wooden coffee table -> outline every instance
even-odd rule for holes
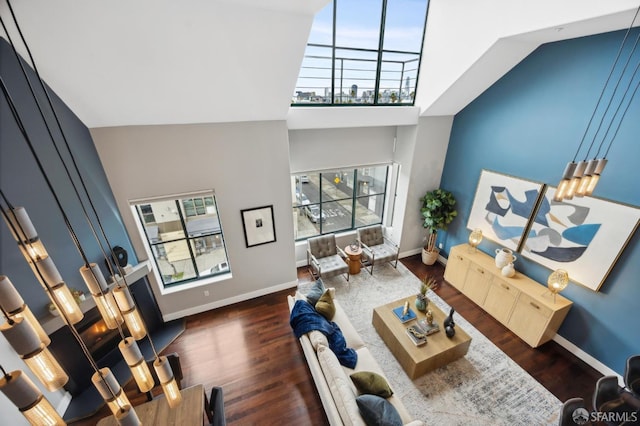
[[[440,327],[440,331],[427,336],[427,343],[421,346],[416,346],[406,333],[406,328],[416,323],[417,320],[425,318],[425,314],[418,311],[415,307],[415,296],[411,296],[374,308],[373,313],[372,323],[377,332],[410,378],[414,379],[464,356],[467,352],[472,338],[456,324],[456,333],[452,338],[448,338],[444,332],[443,321],[447,315],[431,303],[427,306],[433,313],[434,320]],[[411,308],[418,318],[402,324],[392,309],[403,306],[408,299]],[[456,318],[454,313],[454,323]]]

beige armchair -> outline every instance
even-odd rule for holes
[[[321,278],[327,278],[341,274],[345,274],[346,281],[349,281],[349,275],[348,258],[342,249],[337,246],[334,233],[320,236],[307,239],[307,261],[314,279]]]
[[[397,245],[384,237],[382,225],[375,225],[357,229],[357,237],[362,247],[362,256],[363,260],[369,267],[369,271],[372,276],[373,270],[375,264],[380,264],[386,262],[392,262],[393,267],[397,268],[399,249]]]

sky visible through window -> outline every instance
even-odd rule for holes
[[[294,103],[302,100],[300,94],[306,100],[324,103],[331,97],[332,48],[323,46],[332,46],[333,16],[334,3],[336,7],[336,43],[335,81],[336,103],[372,103],[374,94],[383,4],[382,0],[338,0],[330,3],[316,15],[310,34],[296,89],[299,99],[293,99]],[[379,93],[383,99],[378,101],[412,102],[415,86],[423,37],[428,0],[388,0],[387,3]]]

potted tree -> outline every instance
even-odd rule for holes
[[[423,227],[428,229],[427,242],[422,251],[422,260],[425,265],[433,265],[437,259],[440,250],[436,246],[437,230],[446,230],[448,226],[457,215],[455,207],[456,201],[452,193],[441,189],[437,189],[426,193],[421,199],[421,212],[423,220]]]

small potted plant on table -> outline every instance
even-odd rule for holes
[[[437,281],[433,276],[426,275],[423,280],[420,287],[420,291],[417,295],[415,301],[416,309],[422,312],[426,312],[429,301],[426,294],[429,289],[434,289],[437,285]]]

